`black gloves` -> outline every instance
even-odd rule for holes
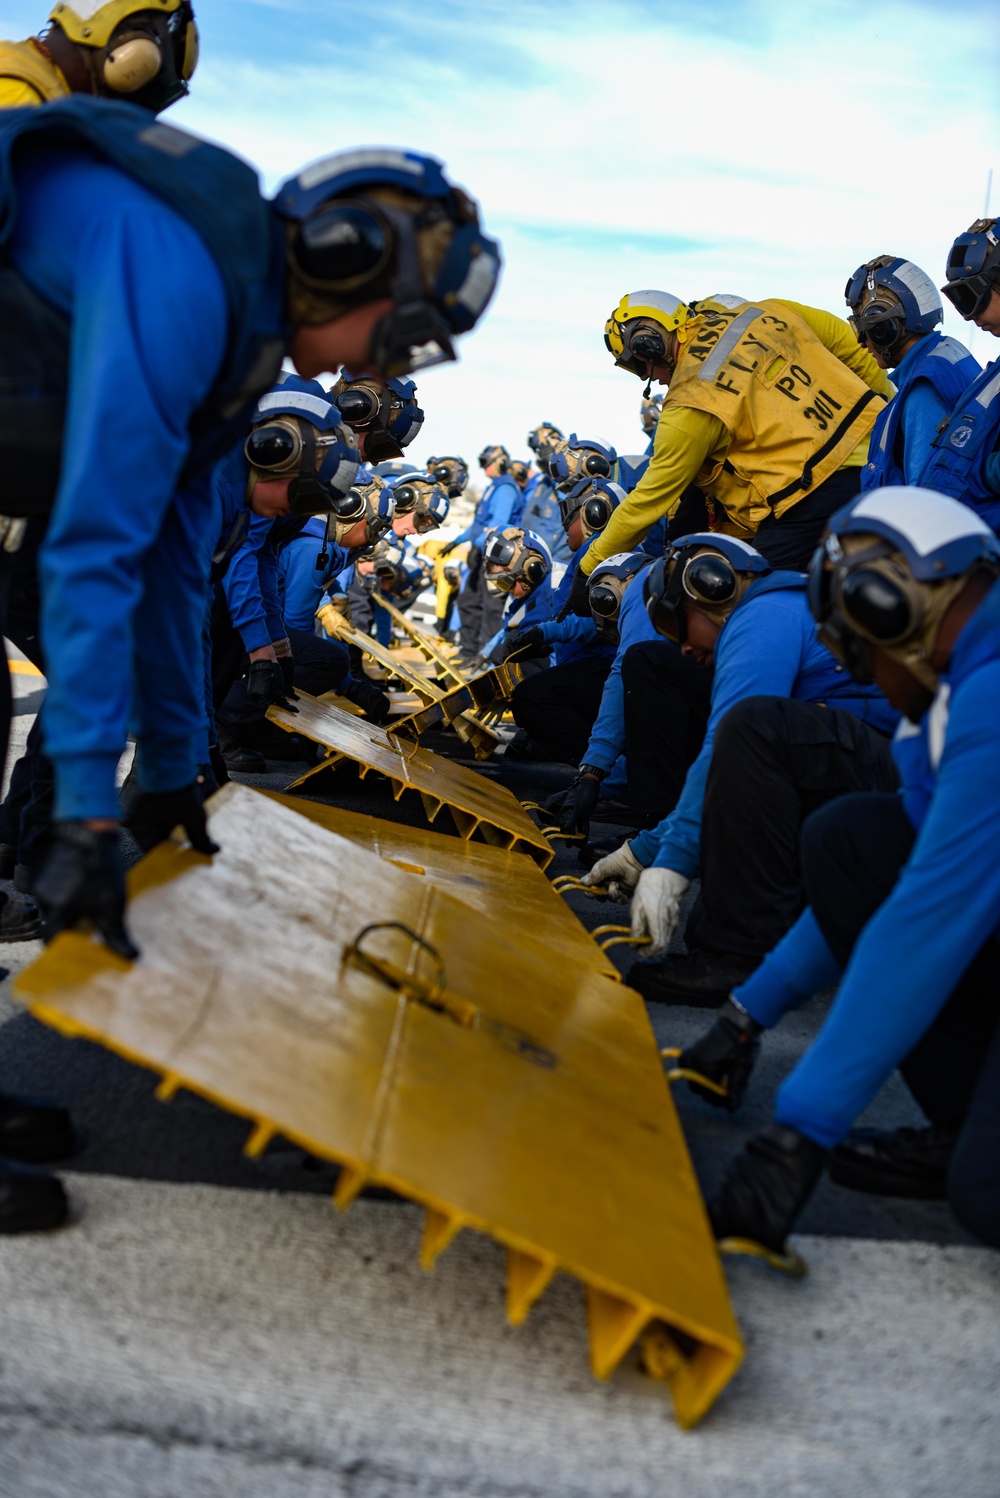
[[[573,613],[583,618],[590,617],[589,590],[589,576],[583,573],[582,567],[578,567],[574,576],[569,596],[558,616],[559,623]]]
[[[168,838],[175,827],[181,824],[194,850],[207,855],[218,853],[219,847],[208,837],[203,799],[197,781],[171,792],[160,793],[140,792],[132,802],[125,819],[125,824],[143,851],[147,851]]]
[[[291,712],[297,713],[298,709],[292,705],[293,692],[286,696],[285,675],[281,665],[277,660],[261,659],[250,663],[246,678],[246,691],[251,702],[263,709],[272,704],[282,707]]]
[[[96,831],[80,821],[67,820],[53,822],[49,845],[32,889],[45,921],[45,940],[49,941],[62,930],[72,928],[82,921],[91,921],[113,952],[126,959],[135,959],[140,955],[124,926],[125,889],[124,874],[117,831]]]
[[[338,693],[353,704],[361,708],[367,718],[378,724],[386,723],[391,711],[391,698],[367,677],[348,676],[337,689]]]
[[[559,812],[559,830],[565,834],[583,834],[585,838],[589,834],[590,819],[598,803],[603,775],[590,767],[582,767],[578,776],[565,793]]]
[[[517,630],[510,631],[501,648],[501,660],[505,661],[516,652],[518,660],[525,660],[545,657],[551,653],[552,646],[545,641],[543,629],[538,625],[523,631]]]
[[[677,1061],[678,1067],[696,1071],[710,1080],[728,1085],[728,1095],[724,1098],[689,1080],[690,1089],[712,1105],[735,1112],[742,1101],[759,1051],[763,1027],[728,999],[709,1030],[697,1041],[681,1053]]]
[[[732,1162],[722,1186],[707,1208],[716,1239],[743,1238],[762,1245],[775,1254],[785,1254],[785,1239],[812,1193],[823,1169],[827,1152],[819,1145],[794,1129],[772,1123],[749,1141],[744,1152]]]
[[[460,543],[456,540],[450,540],[440,547],[437,553],[437,557],[444,557],[450,554]]]

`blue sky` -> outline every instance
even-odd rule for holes
[[[204,48],[192,95],[169,118],[232,146],[259,166],[269,186],[308,160],[345,146],[388,142],[433,152],[480,202],[486,227],[503,240],[506,264],[500,291],[479,329],[461,341],[461,364],[425,373],[418,390],[429,419],[412,455],[458,450],[472,460],[485,443],[499,440],[523,456],[525,432],[541,418],[639,450],[639,381],[613,368],[601,341],[604,319],[623,292],[651,285],[687,298],[722,291],[754,296],[784,295],[843,313],[843,285],[857,264],[881,252],[901,254],[922,264],[939,283],[950,239],[983,211],[988,170],[996,168],[992,210],[1000,213],[1000,36],[995,1],[964,4],[791,0],[633,0],[506,0],[359,3],[343,0],[195,0]],[[45,5],[0,2],[0,34],[18,38],[38,28]],[[953,318],[946,324],[985,361],[1000,349]]]

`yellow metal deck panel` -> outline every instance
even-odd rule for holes
[[[231,784],[211,800],[210,832],[222,848],[213,860],[168,841],[149,854],[130,875],[130,922],[143,957],[129,965],[85,933],[63,933],[17,981],[17,994],[39,1018],[67,1033],[87,1036],[164,1075],[163,1095],[185,1086],[254,1121],[250,1147],[259,1151],[275,1131],[344,1166],[336,1197],[345,1206],[367,1181],[389,1186],[426,1207],[422,1260],[428,1267],[463,1226],[491,1234],[509,1248],[508,1317],[519,1323],[557,1270],[578,1276],[586,1289],[592,1369],[606,1378],[648,1326],[654,1367],[667,1380],[681,1424],[698,1421],[739,1365],[743,1353],[717,1253],[642,1001],[635,993],[591,970],[512,944],[508,928],[259,793]],[[363,933],[374,920],[401,924]]]
[[[327,758],[294,781],[291,788],[298,788],[315,776],[345,760],[357,763],[362,777],[375,770],[392,780],[397,801],[408,788],[420,794],[429,821],[433,823],[446,805],[461,836],[470,839],[476,832],[493,845],[527,853],[545,868],[553,857],[551,845],[512,793],[464,765],[439,756],[413,742],[301,692],[297,694],[297,714],[271,706],[267,717],[283,728],[317,742],[329,752]]]
[[[406,872],[422,877],[480,912],[505,920],[513,941],[529,943],[549,953],[557,961],[562,955],[617,980],[618,970],[530,858],[501,849],[295,797],[265,791],[281,804],[397,865]]]

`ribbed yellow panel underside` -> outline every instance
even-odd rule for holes
[[[717,1253],[641,999],[591,968],[520,945],[509,922],[489,917],[260,793],[232,784],[211,800],[210,831],[223,850],[212,860],[172,843],[161,844],[130,874],[130,923],[143,957],[131,965],[85,934],[64,932],[17,981],[17,995],[40,1019],[69,1035],[84,1035],[162,1074],[161,1097],[184,1086],[253,1121],[248,1149],[259,1152],[276,1132],[343,1166],[336,1198],[345,1207],[367,1182],[388,1186],[427,1209],[421,1259],[428,1268],[462,1227],[491,1234],[509,1249],[507,1315],[520,1323],[557,1270],[576,1276],[586,1287],[592,1371],[605,1379],[646,1329],[649,1366],[667,1380],[681,1424],[697,1423],[740,1364],[742,1349]]]
[[[487,842],[506,849],[529,853],[544,869],[554,856],[549,842],[511,792],[464,765],[439,756],[411,741],[301,692],[297,698],[297,714],[277,707],[268,708],[268,719],[290,732],[295,732],[325,747],[328,757],[291,784],[294,789],[343,760],[356,762],[362,777],[375,770],[391,779],[397,801],[407,789],[419,792],[428,820],[433,823],[444,807],[448,808],[461,837],[472,838],[477,832]]]

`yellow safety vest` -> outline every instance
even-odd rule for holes
[[[885,402],[823,345],[803,320],[782,302],[764,300],[728,309],[718,305],[691,318],[680,331],[680,353],[663,405],[699,409],[719,418],[732,438],[724,460],[705,465],[694,480],[712,501],[724,508],[733,521],[752,532],[768,514],[782,515],[840,467],[869,432]]]
[[[19,107],[49,101],[68,96],[71,92],[61,71],[45,57],[31,39],[20,43],[0,42],[0,108]],[[38,96],[35,100],[25,96],[25,85]]]

